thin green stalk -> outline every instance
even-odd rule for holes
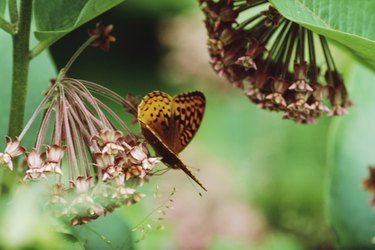
[[[3,184],[3,180],[2,177],[3,179],[3,174],[4,168],[0,170],[0,197],[2,193]]]
[[[35,47],[31,49],[30,54],[30,59],[32,59],[39,55],[41,53],[50,46],[49,45],[47,42],[39,42]]]
[[[17,25],[18,21],[18,13],[17,4],[17,0],[9,0],[8,5],[9,9],[9,13],[11,22],[13,25]]]
[[[20,7],[20,13],[19,17],[16,16],[18,12],[15,0],[11,0],[9,3],[9,9],[12,23],[17,25],[17,31],[15,35],[13,35],[13,61],[12,84],[11,106],[9,123],[8,134],[12,137],[16,136],[21,132],[24,119],[26,95],[27,91],[27,85],[30,57],[29,48],[30,28],[32,12],[32,0],[21,0]]]
[[[16,33],[14,31],[14,29],[13,25],[5,20],[4,18],[0,17],[0,28],[8,33],[12,34]]]
[[[91,36],[86,42],[81,45],[69,60],[65,66],[60,72],[58,78],[57,76],[57,81],[60,80],[60,77],[65,77],[66,72],[68,72],[70,68],[75,61],[79,56],[92,42],[98,38],[98,36]]]

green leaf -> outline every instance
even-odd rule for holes
[[[197,9],[197,4],[195,0],[165,0],[161,1],[131,1],[127,2],[127,4],[122,6],[125,13],[132,14],[147,14],[147,16],[152,15],[167,15],[174,14],[177,12]]]
[[[117,5],[124,0],[77,0],[73,1],[69,0],[61,0],[57,1],[45,0],[35,0],[34,7],[34,13],[37,29],[34,34],[37,39],[42,43],[44,47],[48,47],[63,36],[104,12]]]
[[[269,0],[279,11],[283,16],[319,34],[321,34],[347,47],[352,53],[356,57],[364,64],[373,69],[375,68],[375,18],[372,18],[375,7],[375,1],[371,0],[361,0],[359,1],[347,0]]]
[[[79,250],[84,250],[84,244],[81,242],[74,236],[70,234],[64,233],[60,233],[58,234],[60,237],[62,246],[60,246],[60,249],[64,249]]]
[[[368,177],[368,166],[375,163],[375,118],[374,114],[375,106],[375,100],[373,94],[375,91],[375,86],[373,83],[375,75],[363,67],[355,66],[349,81],[351,87],[350,92],[352,100],[354,100],[355,106],[351,108],[350,114],[336,121],[331,128],[331,134],[328,153],[331,167],[328,177],[330,181],[328,195],[328,210],[330,221],[336,234],[339,247],[345,249],[373,249],[374,245],[370,241],[375,235],[375,213],[368,201],[370,197],[361,187],[362,180]]]
[[[131,231],[127,223],[117,210],[112,214],[107,214],[109,215],[99,217],[98,219],[94,220],[87,224],[73,227],[74,234],[79,240],[85,244],[85,249],[91,250],[98,249],[117,249],[132,250],[134,249]]]
[[[6,4],[6,0],[0,0],[0,17],[3,17],[5,12]]]

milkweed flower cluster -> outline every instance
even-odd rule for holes
[[[375,208],[375,167],[371,166],[369,168],[369,177],[363,180],[362,183],[363,188],[367,190],[369,194],[370,194],[373,196],[370,200],[371,205]]]
[[[59,215],[71,218],[72,223],[77,224],[84,223],[123,204],[129,205],[139,200],[143,195],[136,192],[135,188],[150,178],[153,167],[160,162],[160,158],[152,157],[143,142],[139,141],[139,137],[132,133],[121,119],[106,105],[92,95],[89,89],[98,92],[103,92],[117,97],[119,101],[124,102],[121,97],[97,84],[65,77],[52,83],[43,100],[18,138],[13,141],[8,136],[6,150],[0,154],[0,163],[9,169],[13,169],[12,159],[25,153],[27,169],[23,178],[24,182],[39,181],[52,178],[57,181],[53,184],[50,201],[51,205],[58,209],[53,210]],[[41,111],[44,111],[44,115],[34,148],[27,152],[20,144],[29,127]],[[114,126],[113,121],[117,121],[123,129],[128,132],[126,136]],[[103,110],[111,115],[112,119],[107,118]],[[65,184],[63,179],[68,179]]]
[[[105,25],[101,23],[97,23],[95,28],[93,29],[89,29],[88,32],[91,37],[93,37],[97,36],[97,37],[90,45],[94,47],[97,47],[104,51],[109,51],[110,45],[110,43],[115,42],[116,38],[115,37],[111,35],[111,33],[113,29],[113,25]]]
[[[315,35],[309,30],[282,17],[276,9],[270,6],[259,13],[250,15],[252,8],[269,3],[265,0],[199,0],[201,8],[205,15],[205,23],[208,35],[207,43],[213,69],[221,76],[225,78],[234,86],[242,90],[249,99],[263,109],[274,111],[283,112],[285,119],[290,119],[300,123],[314,123],[317,118],[323,115],[334,116],[346,114],[351,103],[348,99],[347,92],[342,78],[337,70],[327,42],[325,37]],[[315,46],[316,40],[320,42],[326,64],[325,74],[317,64],[317,55]]]
[[[4,152],[0,153],[0,166],[13,170],[13,163],[15,158],[24,155],[24,168],[17,169],[24,172],[23,181],[26,185],[31,182],[43,182],[49,185],[48,206],[55,215],[66,219],[73,224],[83,224],[122,205],[130,205],[140,200],[144,195],[136,191],[137,187],[141,185],[151,177],[154,166],[160,162],[160,158],[151,156],[147,148],[138,135],[132,133],[120,117],[104,103],[94,96],[93,93],[108,97],[127,108],[132,115],[136,114],[135,101],[131,102],[112,91],[98,84],[66,77],[64,69],[56,79],[52,81],[42,101],[33,114],[20,135],[13,140],[9,137],[5,137],[7,144]],[[43,113],[42,120],[33,149],[27,150],[21,146],[22,140],[40,113]]]

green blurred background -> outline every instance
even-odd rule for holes
[[[194,173],[209,190],[200,197],[196,188],[181,171],[170,171],[163,175],[155,177],[141,189],[148,196],[136,205],[121,209],[117,214],[124,217],[130,229],[140,226],[133,233],[134,249],[333,249],[333,237],[324,218],[324,196],[326,164],[326,144],[328,119],[321,119],[317,125],[305,126],[282,120],[280,115],[261,110],[251,103],[238,91],[214,74],[209,66],[203,17],[195,0],[142,1],[129,0],[68,35],[52,46],[51,52],[58,68],[62,68],[70,56],[86,37],[86,30],[98,21],[115,24],[113,33],[117,39],[108,54],[92,48],[87,50],[72,68],[69,75],[76,78],[90,80],[104,85],[123,95],[127,93],[142,96],[153,90],[162,90],[172,95],[189,90],[199,90],[205,93],[207,100],[207,109],[200,129],[190,146],[181,154],[182,159],[190,166],[195,168]],[[174,186],[178,191],[167,201]]]
[[[76,30],[53,45],[50,51],[58,69],[62,68],[74,52],[87,37],[87,29],[93,27],[97,21],[114,25],[113,33],[117,39],[108,54],[92,47],[85,51],[70,70],[70,77],[88,80],[104,85],[124,96],[128,93],[141,96],[153,90],[161,90],[173,95],[184,91],[199,90],[206,94],[207,106],[202,125],[194,139],[180,156],[209,191],[201,197],[197,188],[182,172],[172,170],[160,176],[154,177],[140,189],[147,196],[138,204],[120,209],[85,226],[76,227],[76,237],[89,239],[86,247],[90,249],[118,248],[106,244],[106,237],[115,238],[127,242],[128,249],[261,249],[288,249],[334,249],[334,237],[325,217],[327,182],[327,139],[329,135],[329,118],[320,119],[316,125],[301,125],[281,119],[281,115],[261,110],[254,105],[239,91],[214,74],[208,62],[209,58],[206,49],[206,34],[201,13],[196,0],[127,0],[120,5]],[[346,78],[352,65],[350,58],[341,51],[334,50],[336,61],[340,70]],[[130,121],[121,108],[107,101],[118,113]],[[138,132],[138,126],[134,124],[133,129]],[[169,197],[175,187],[176,193]],[[356,179],[354,185],[360,185]]]

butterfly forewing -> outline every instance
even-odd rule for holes
[[[159,91],[155,91],[146,95],[141,102],[138,107],[138,120],[139,120],[151,127],[152,130],[159,136],[161,140],[168,144],[170,127],[172,99],[168,94]]]

